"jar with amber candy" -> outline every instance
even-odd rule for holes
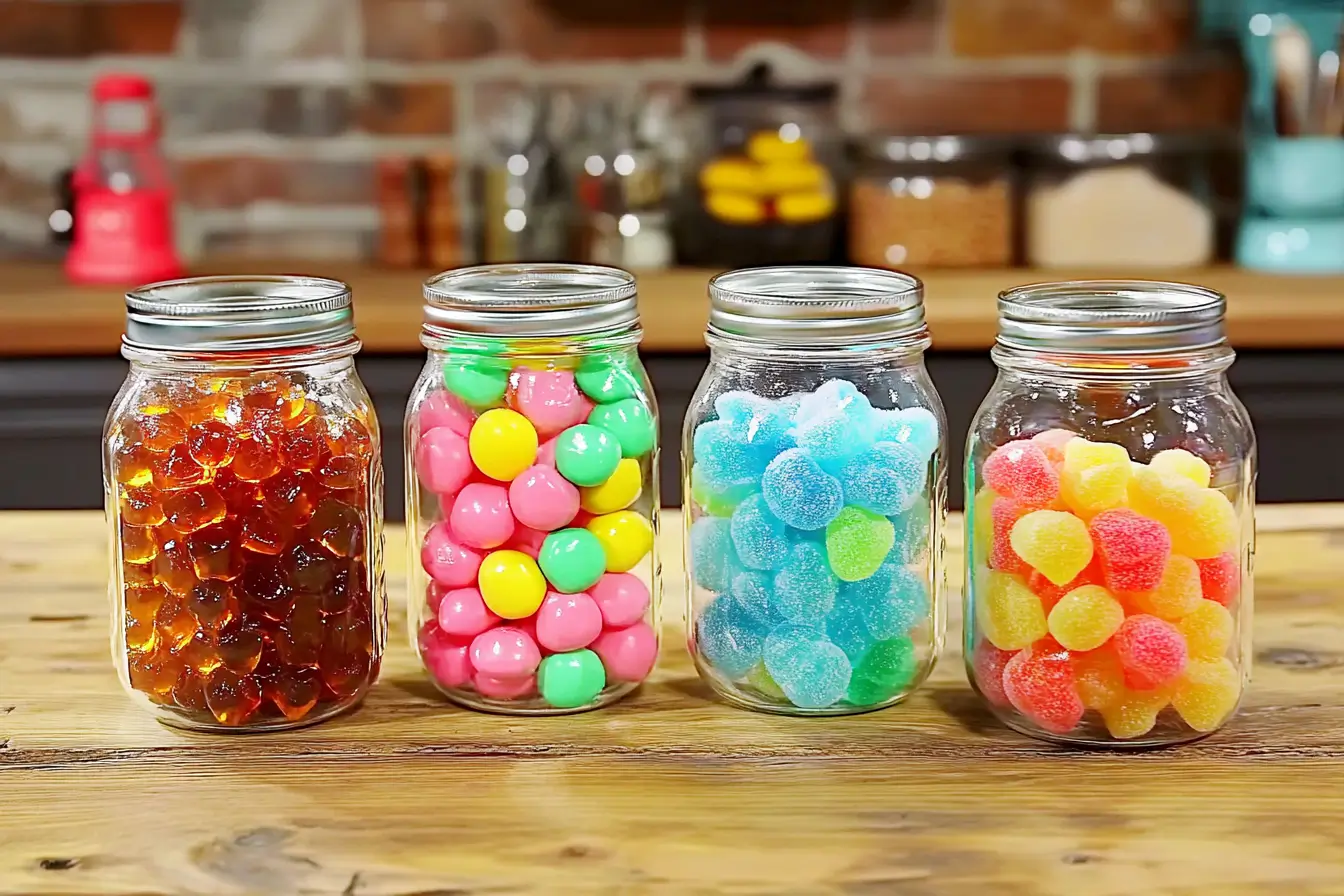
[[[130,374],[110,409],[104,433],[104,485],[111,539],[112,643],[120,678],[131,694],[166,724],[201,730],[275,730],[318,722],[357,705],[376,677],[386,636],[386,606],[381,559],[383,478],[377,420],[352,360],[358,350],[348,286],[328,279],[278,277],[200,278],[153,284],[128,293],[123,355],[130,361]]]

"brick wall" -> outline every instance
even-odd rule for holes
[[[1124,130],[1236,125],[1242,84],[1235,58],[1193,45],[1191,0],[0,0],[0,254],[41,252],[53,174],[78,154],[88,125],[87,86],[93,73],[112,68],[137,69],[157,79],[168,121],[166,147],[179,183],[183,251],[268,257],[342,255],[369,250],[379,217],[373,203],[373,160],[387,153],[454,151],[468,158],[478,150],[475,126],[505,89],[529,80],[586,89],[634,81],[663,85],[732,77],[757,58],[769,58],[787,75],[836,77],[843,86],[842,121],[852,131],[962,132],[1081,129]]]

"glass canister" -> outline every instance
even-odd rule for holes
[[[999,335],[992,354],[1000,373],[971,427],[967,451],[967,550],[965,650],[969,679],[999,717],[1017,731],[1050,740],[1100,746],[1150,746],[1193,740],[1222,726],[1235,711],[1249,677],[1256,450],[1252,424],[1225,377],[1234,357],[1223,332],[1224,297],[1210,290],[1184,284],[1136,281],[1058,283],[1019,287],[999,296]]]
[[[130,373],[109,411],[104,436],[104,484],[112,548],[112,651],[126,689],[167,725],[203,730],[276,730],[318,722],[358,704],[378,674],[387,626],[382,563],[382,471],[378,422],[352,360],[358,350],[348,286],[329,279],[278,276],[196,278],[152,284],[128,293],[123,355],[130,361]]]
[[[903,273],[857,268],[782,267],[741,270],[710,280],[709,367],[687,411],[683,443],[689,648],[700,674],[723,699],[745,708],[794,715],[830,715],[870,711],[899,702],[928,676],[941,646],[944,575],[941,562],[946,486],[944,411],[923,363],[928,341],[920,281]]]
[[[450,700],[470,708],[512,714],[560,714],[604,706],[631,692],[649,675],[658,654],[660,581],[656,536],[658,516],[658,419],[652,391],[636,350],[641,336],[633,275],[615,268],[558,264],[477,267],[443,273],[426,281],[422,340],[430,355],[409,401],[406,419],[408,539],[411,557],[408,615],[416,649],[431,680]]]

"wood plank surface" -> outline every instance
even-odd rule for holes
[[[71,286],[56,265],[11,263],[0,266],[0,356],[69,355],[115,355],[124,325],[123,290]],[[1172,272],[1167,276],[1224,291],[1229,300],[1228,332],[1234,345],[1243,348],[1336,348],[1344,345],[1344,277],[1285,277],[1224,268]],[[328,262],[283,262],[242,267],[216,264],[198,273],[304,273],[332,277],[349,282],[354,290],[357,326],[367,352],[420,353],[421,281],[431,272],[386,269]],[[982,350],[992,345],[996,330],[996,295],[1005,288],[1029,282],[1094,277],[1162,278],[1163,272],[1038,271],[1017,269],[973,271],[913,271],[925,278],[928,317],[936,349]],[[706,286],[710,271],[675,270],[639,276],[646,351],[698,352],[704,349],[703,334],[708,312]]]
[[[104,528],[98,513],[0,514],[0,894],[460,894],[586,893],[899,894],[1344,894],[1344,506],[1261,507],[1257,560],[1256,675],[1243,712],[1227,729],[1193,745],[1146,753],[1079,752],[1032,741],[1003,729],[979,706],[961,671],[959,599],[953,593],[946,652],[931,681],[905,705],[858,717],[806,720],[747,713],[716,703],[697,679],[683,648],[680,517],[666,513],[660,543],[666,579],[664,657],[649,684],[614,708],[579,716],[526,720],[476,714],[446,706],[422,679],[406,641],[402,613],[404,554],[400,528],[388,530],[393,637],[381,680],[362,709],[346,717],[294,733],[257,736],[197,736],[159,726],[123,697],[108,658]],[[948,579],[960,582],[959,521],[949,526]]]

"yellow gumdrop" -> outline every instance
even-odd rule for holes
[[[992,506],[1000,496],[987,486],[983,486],[975,495],[971,517],[974,558],[977,565],[987,564],[993,541]]]
[[[595,536],[603,547],[606,558],[606,571],[611,572],[626,572],[635,566],[652,548],[654,537],[653,528],[648,519],[633,511],[620,511],[595,517],[585,527]]]
[[[1165,525],[1170,532],[1173,552],[1198,560],[1213,558],[1235,546],[1238,531],[1235,507],[1222,493],[1214,489],[1200,487],[1185,477],[1148,468],[1133,477],[1129,487],[1129,502],[1132,509]]]
[[[772,163],[762,166],[759,175],[762,193],[768,195],[829,190],[830,183],[829,174],[825,168],[812,161]]]
[[[809,143],[795,136],[793,140],[785,140],[778,131],[762,131],[754,133],[749,139],[746,148],[747,155],[753,160],[760,163],[797,162],[808,159],[811,151]]]
[[[582,509],[594,514],[605,514],[625,509],[638,498],[642,490],[642,476],[638,460],[630,457],[619,461],[616,469],[606,481],[596,486],[580,488],[580,502]]]
[[[500,550],[488,554],[482,562],[478,575],[478,584],[484,604],[495,614],[505,619],[521,619],[536,613],[546,595],[546,581],[535,560],[523,552],[511,550]]]
[[[1140,610],[1166,620],[1177,621],[1193,611],[1204,601],[1199,568],[1193,559],[1173,553],[1168,559],[1159,586],[1154,591],[1134,593],[1128,596]]]
[[[1149,466],[1153,469],[1166,474],[1180,476],[1190,480],[1200,487],[1208,487],[1211,477],[1210,466],[1203,460],[1185,449],[1169,449],[1157,453],[1150,462]]]
[[[1132,471],[1130,458],[1125,448],[1119,444],[1093,442],[1080,438],[1067,441],[1063,448],[1064,462],[1061,468],[1061,495],[1066,505],[1076,513],[1086,519],[1108,510],[1124,506]]]
[[[705,195],[705,207],[712,216],[727,223],[736,224],[754,224],[763,221],[766,215],[766,206],[764,202],[750,195],[723,191],[715,191]]]
[[[1166,687],[1153,690],[1125,690],[1119,699],[1099,709],[1109,734],[1118,739],[1132,739],[1148,733],[1155,726],[1158,714],[1170,703],[1170,691]]]
[[[478,469],[487,476],[498,481],[510,481],[534,463],[538,449],[538,437],[535,428],[523,415],[510,409],[496,408],[485,412],[477,419],[470,430],[468,442],[470,457]]]
[[[1121,699],[1125,692],[1123,668],[1114,652],[1108,648],[1075,655],[1072,661],[1078,693],[1085,707],[1096,710],[1109,706]]]
[[[1040,600],[1018,576],[992,570],[987,576],[985,589],[976,600],[976,618],[986,638],[995,646],[1004,650],[1017,650],[1028,646],[1046,635],[1048,631],[1044,610]]]
[[[1091,562],[1093,555],[1093,544],[1086,524],[1074,514],[1059,511],[1039,510],[1025,515],[1015,523],[1010,532],[1010,543],[1014,552],[1054,584],[1061,585],[1069,583]]]
[[[753,196],[762,192],[760,188],[760,167],[746,159],[732,158],[726,158],[713,161],[705,165],[700,172],[700,186],[708,193],[726,193]]]
[[[1189,660],[1176,685],[1171,701],[1173,706],[1187,724],[1196,731],[1207,732],[1217,729],[1237,707],[1241,691],[1241,676],[1231,661],[1225,658]]]
[[[1124,607],[1102,586],[1085,585],[1066,593],[1051,610],[1048,619],[1049,633],[1065,648],[1075,651],[1091,651],[1106,643],[1123,622],[1125,617]]]
[[[775,201],[776,213],[781,222],[797,224],[816,222],[830,217],[835,211],[837,202],[833,194],[828,191],[814,191],[790,193],[778,196]]]
[[[1214,659],[1222,657],[1226,652],[1234,634],[1235,624],[1231,613],[1219,603],[1211,600],[1201,600],[1196,608],[1177,622],[1176,627],[1186,638],[1188,653],[1191,658]]]

